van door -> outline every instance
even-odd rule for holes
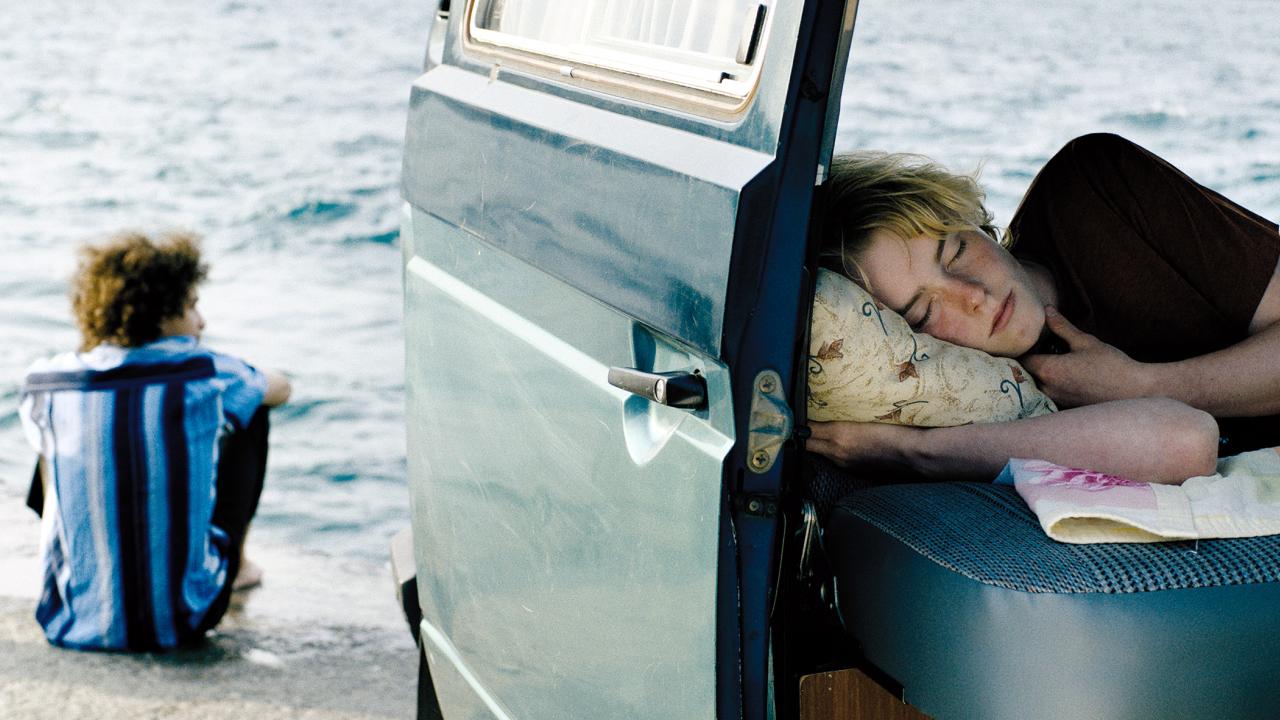
[[[766,464],[748,458],[748,418],[760,371],[777,372],[781,397],[791,393],[803,318],[805,236],[811,191],[834,125],[827,112],[839,39],[853,28],[843,1],[778,3],[749,0],[452,0],[442,46],[427,48],[428,67],[412,87],[403,172],[408,466],[424,644],[445,717],[764,717],[769,607],[781,472],[774,442]]]

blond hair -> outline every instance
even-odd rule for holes
[[[905,240],[923,235],[938,237],[960,230],[976,227],[999,239],[992,215],[984,206],[985,194],[974,175],[953,174],[928,158],[920,155],[863,151],[837,155],[833,160],[829,178],[820,191],[818,210],[823,216],[824,234],[820,256],[823,265],[839,272],[866,286],[866,278],[857,262],[874,231],[884,229]]]

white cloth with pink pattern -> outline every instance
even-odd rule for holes
[[[1258,536],[1280,534],[1280,448],[1259,450],[1221,459],[1215,475],[1190,478],[1179,486],[1142,483],[1098,472],[1069,468],[1040,460],[1012,459],[995,482],[1014,485],[1052,539],[1069,543],[1127,543]]]

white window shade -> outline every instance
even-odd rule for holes
[[[763,36],[764,3],[759,0],[476,0],[472,9],[471,30],[476,39],[564,60],[569,65],[585,64],[642,74],[656,79],[702,87],[741,97],[750,91],[757,50]]]
[[[486,12],[477,25],[484,28],[561,45],[610,45],[619,42],[680,50],[731,61],[735,60],[745,24],[754,21],[754,12],[759,0],[492,0],[484,4]]]

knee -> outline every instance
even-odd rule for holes
[[[1136,171],[1142,175],[1153,156],[1136,144],[1114,133],[1091,133],[1071,139],[1045,164],[1038,176],[1036,185],[1045,185],[1052,188],[1051,192],[1060,200],[1062,195],[1083,192],[1089,196],[1100,188],[1110,188],[1123,193],[1129,185],[1125,183],[1116,186],[1111,183],[1120,175],[1128,175]]]
[[[1134,143],[1119,135],[1107,132],[1097,132],[1082,135],[1072,139],[1065,144],[1063,150],[1080,153],[1096,153],[1100,152],[1109,154],[1130,149],[1137,147]]]
[[[1163,173],[1168,164],[1152,152],[1124,137],[1111,133],[1093,133],[1078,137],[1068,142],[1061,152],[1070,153],[1074,159],[1077,167],[1093,169],[1096,173],[1105,168],[1108,174],[1119,172],[1134,178],[1150,177],[1150,173]]]
[[[1067,162],[1076,167],[1086,168],[1097,167],[1096,159],[1112,160],[1120,156],[1140,151],[1139,146],[1119,135],[1113,133],[1099,132],[1079,136],[1067,142],[1050,160],[1046,167]]]

